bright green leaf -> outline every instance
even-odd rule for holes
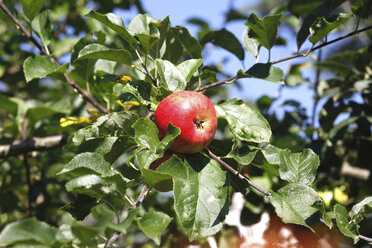
[[[215,106],[218,117],[221,117],[227,120],[230,129],[237,138],[249,142],[254,142],[258,143],[263,142],[269,142],[271,135],[271,130],[269,125],[265,118],[257,111],[252,109],[241,100],[236,98],[220,103],[216,106]]]
[[[314,45],[319,41],[323,39],[327,34],[348,20],[351,16],[351,14],[340,13],[334,21],[329,22],[323,17],[318,17],[310,27],[310,31],[311,37],[309,37],[309,41]]]
[[[100,231],[99,229],[92,226],[88,226],[83,224],[80,222],[74,221],[71,225],[71,230],[74,236],[78,238],[79,239],[81,243],[79,244],[82,245],[91,242],[92,240]]]
[[[290,183],[277,191],[278,192],[273,192],[269,198],[271,203],[274,207],[277,214],[282,220],[285,223],[290,223],[302,225],[311,228],[307,223],[306,220],[316,212],[317,208],[312,205],[321,199],[312,188],[301,184],[294,183]]]
[[[149,238],[153,239],[156,244],[156,245],[160,245],[160,241],[161,235],[166,229],[170,222],[173,219],[166,214],[162,212],[156,211],[149,211],[151,212],[147,212],[138,220],[138,224],[140,228],[145,234]]]
[[[24,61],[23,68],[26,80],[26,82],[28,82],[36,78],[43,78],[54,72],[57,68],[57,66],[52,62],[48,56],[38,55],[37,54],[32,57],[29,57]]]
[[[289,182],[301,184],[306,185],[310,185],[314,181],[316,174],[317,169],[319,165],[319,157],[310,149],[304,149],[303,153],[293,153],[289,151],[284,150],[279,152],[280,161],[279,168],[280,178]]]
[[[353,239],[355,245],[359,240],[358,231],[359,227],[354,223],[353,222],[349,222],[349,219],[346,208],[340,204],[337,203],[334,208],[334,212],[337,225],[339,229],[344,235]]]
[[[174,206],[180,224],[183,230],[188,236],[190,240],[195,240],[204,238],[213,235],[219,231],[222,227],[224,218],[228,211],[228,176],[226,171],[222,170],[218,162],[209,158],[205,154],[198,153],[196,154],[188,155],[185,160],[175,159],[170,166],[166,166],[160,165],[158,169],[164,173],[168,173],[173,176]]]
[[[245,49],[249,54],[256,58],[258,57],[260,48],[260,44],[256,39],[252,38],[249,37],[249,28],[246,28],[243,33],[242,41]]]
[[[241,60],[245,59],[244,58],[244,50],[239,40],[229,31],[223,28],[223,29],[216,31],[209,31],[208,33],[204,34],[202,38],[201,39],[201,43],[204,44],[211,42],[215,45],[219,46],[228,51],[232,53]]]
[[[32,20],[31,25],[32,29],[37,33],[45,49],[48,46],[51,40],[52,25],[50,21],[49,20],[48,15],[49,11],[47,10],[48,11],[44,11],[38,15]]]
[[[188,60],[187,60],[178,65],[177,66],[177,67],[182,74],[186,81],[187,82],[189,82],[194,73],[198,70],[198,68],[202,65],[203,61],[202,59],[190,59]]]
[[[249,34],[248,32],[249,38],[253,38],[257,40],[261,45],[270,50],[276,42],[278,33],[279,21],[281,17],[281,14],[271,15],[266,16],[262,19],[260,19],[256,14],[252,13],[248,18],[247,22],[244,24],[251,28],[250,29]]]
[[[171,62],[166,60],[156,59],[156,65],[161,81],[162,85],[164,88],[173,92],[185,90],[187,82],[184,76],[180,70],[172,63]]]
[[[132,63],[132,59],[131,54],[127,51],[123,49],[111,49],[99,44],[89,44],[79,51],[79,53],[78,57],[75,61],[81,60],[84,59],[92,59],[96,60],[101,59],[108,60],[124,64],[130,64]]]

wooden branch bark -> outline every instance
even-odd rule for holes
[[[21,141],[17,141],[12,144],[8,145],[0,145],[0,159],[4,159],[11,156],[15,156],[29,152],[34,151],[41,151],[46,150],[53,149],[57,147],[62,146],[66,143],[69,134],[61,134],[57,135],[44,137],[35,137],[29,140]]]

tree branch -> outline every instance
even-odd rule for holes
[[[66,144],[67,139],[69,136],[69,134],[61,134],[57,135],[44,137],[35,137],[29,140],[20,141],[16,141],[10,145],[0,145],[0,160],[11,156],[15,156],[29,152],[34,151],[39,151],[52,149]]]
[[[255,184],[246,177],[233,168],[221,159],[221,158],[217,156],[208,149],[205,150],[208,155],[219,163],[228,170],[235,175],[239,177],[239,179],[243,180],[249,184],[252,187],[266,196],[270,196],[271,194],[271,193],[263,189],[262,188]]]
[[[334,43],[347,38],[355,35],[368,30],[372,29],[372,25],[361,29],[357,30],[354,31],[342,36],[330,41],[326,42],[323,43],[310,49],[291,56],[287,57],[274,61],[267,63],[271,65],[280,63],[286,61],[301,57],[306,57],[310,53],[319,49],[323,47]],[[195,91],[199,92],[213,87],[228,83],[237,79],[237,75],[208,85],[206,85],[200,88],[197,88]]]
[[[10,11],[3,2],[3,1],[0,0],[0,7],[4,12],[19,28],[24,35],[39,49],[41,53],[49,57],[53,63],[57,66],[61,66],[60,65],[54,57],[43,47],[39,44],[39,43],[32,35],[16,18]],[[68,84],[74,88],[84,99],[86,101],[90,103],[94,106],[100,111],[107,114],[111,112],[110,111],[97,102],[94,98],[82,89],[77,83],[73,81],[69,75],[65,72],[64,75],[66,79]]]

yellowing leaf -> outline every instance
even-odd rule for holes
[[[327,191],[318,191],[317,193],[321,199],[322,199],[324,203],[327,208],[329,207],[331,202],[333,198],[333,192],[331,191],[325,190]]]
[[[76,124],[86,123],[90,123],[92,120],[90,118],[86,117],[69,117],[65,118],[61,118],[60,121],[60,125],[61,127],[65,127]]]
[[[348,200],[349,199],[347,194],[345,194],[339,187],[335,187],[337,188],[334,188],[334,198],[338,203],[342,204],[346,204]]]
[[[126,110],[128,110],[132,108],[134,106],[138,106],[141,104],[137,101],[130,101],[123,103],[119,100],[115,101]]]
[[[100,114],[97,110],[93,109],[89,109],[87,110],[90,116],[91,116],[90,118],[92,121],[97,119],[100,115]]]
[[[121,82],[119,83],[127,84],[127,83],[132,81],[132,78],[128,76],[124,75],[120,75],[114,80]]]

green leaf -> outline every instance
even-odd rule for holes
[[[76,238],[73,234],[71,230],[71,226],[67,224],[64,224],[60,225],[58,230],[56,234],[56,241],[60,243],[65,244],[69,243],[76,239]]]
[[[84,59],[92,59],[96,60],[101,59],[112,61],[124,64],[128,64],[128,65],[132,63],[132,59],[131,54],[127,51],[123,49],[111,49],[99,44],[89,44],[79,51],[79,55],[75,61],[81,60]]]
[[[177,69],[181,72],[187,83],[188,82],[189,82],[194,73],[198,70],[198,68],[202,65],[203,61],[202,59],[190,59],[188,60],[187,60],[178,65],[177,64]]]
[[[5,110],[5,111],[14,116],[15,116],[17,112],[18,106],[17,102],[15,101],[10,97],[4,96],[5,95],[0,95],[0,103],[1,109]]]
[[[256,58],[258,57],[260,48],[260,44],[256,39],[252,38],[249,37],[249,28],[246,28],[243,33],[242,41],[245,49],[249,54]]]
[[[173,219],[166,214],[162,212],[156,211],[149,211],[151,212],[147,212],[138,220],[138,224],[140,228],[144,233],[149,238],[153,239],[156,244],[156,245],[160,245],[160,241],[161,235],[166,229],[170,222]]]
[[[281,17],[281,14],[271,15],[266,16],[262,19],[260,19],[256,14],[252,13],[248,18],[247,22],[244,24],[246,25],[250,28],[250,32],[248,34],[250,39],[251,38],[256,39],[261,45],[270,50],[276,42],[278,33],[279,21]]]
[[[269,142],[271,135],[271,130],[269,125],[265,118],[258,112],[254,110],[247,105],[240,99],[235,98],[221,103],[215,106],[218,117],[221,117],[227,120],[230,129],[237,138],[249,142],[253,142],[258,143],[265,142]]]
[[[125,27],[123,22],[121,18],[113,13],[103,14],[98,13],[93,10],[91,10],[86,16],[97,20],[104,24],[107,27],[111,29],[117,33],[119,35],[134,49],[136,49],[138,42],[128,31]]]
[[[244,58],[244,50],[240,42],[235,36],[234,34],[223,28],[223,29],[216,31],[210,31],[204,35],[201,39],[201,43],[204,44],[211,42],[215,45],[219,46],[228,51],[232,53],[236,56],[241,60],[245,59]]]
[[[92,226],[88,226],[83,224],[80,222],[74,221],[71,225],[71,230],[74,236],[77,237],[80,241],[80,245],[83,245],[88,243],[92,241],[92,239],[101,231],[97,228]]]
[[[353,206],[350,212],[350,216],[352,221],[357,224],[362,221],[364,217],[372,214],[372,196],[368,196],[370,197],[367,197],[358,203]]]
[[[270,144],[269,143],[266,147],[259,150],[258,151],[253,161],[253,164],[268,172],[269,172],[274,175],[279,176],[279,168],[280,160],[279,155],[282,150],[282,149],[276,147]]]
[[[43,222],[39,221],[34,217],[30,217],[32,218],[27,218],[22,220],[13,222],[7,225],[3,229],[0,234],[0,246],[7,246],[17,244],[27,243],[32,241],[38,244],[44,244],[42,245],[52,246],[56,242],[55,237],[57,230],[56,228],[49,225]]]
[[[290,183],[277,191],[278,192],[273,192],[269,198],[271,203],[274,207],[277,214],[282,220],[285,223],[290,223],[302,225],[311,228],[307,223],[307,219],[313,215],[318,209],[312,205],[321,199],[312,188],[301,184],[294,183]]]
[[[255,78],[281,84],[284,84],[283,80],[284,74],[282,70],[280,68],[269,65],[271,64],[258,63],[253,65],[250,69],[245,72],[239,71],[237,75],[238,78]]]
[[[359,240],[358,231],[358,227],[355,223],[351,222],[349,222],[349,220],[346,208],[340,204],[337,203],[334,208],[334,212],[337,226],[342,233],[346,236],[352,238],[355,245]]]
[[[370,14],[371,15],[372,1],[368,0],[355,0],[357,1],[353,1],[353,5],[351,7],[352,12],[356,15],[360,16],[362,18],[368,18]]]
[[[156,169],[163,173],[169,173],[173,178],[174,204],[174,208],[183,231],[186,233],[190,240],[195,240],[204,238],[213,235],[219,231],[222,227],[224,218],[228,211],[228,200],[229,188],[228,175],[226,171],[222,170],[218,163],[200,152],[196,154],[187,155],[184,162],[177,158],[170,164],[163,163]]]
[[[329,22],[323,17],[318,17],[313,23],[310,27],[310,32],[311,36],[309,37],[309,41],[314,45],[319,41],[323,39],[327,34],[348,20],[352,15],[350,14],[340,13],[334,21]]]
[[[306,185],[310,185],[314,181],[319,163],[319,157],[310,149],[304,149],[304,151],[300,153],[292,153],[289,151],[280,151],[279,155],[280,159],[279,170],[281,180],[282,179],[292,183],[296,183]]]
[[[297,16],[309,14],[310,13],[316,9],[322,4],[323,4],[324,0],[304,0],[300,1],[294,0],[290,0],[288,4],[288,7],[289,11]]]
[[[44,4],[45,0],[23,0],[19,1],[21,2],[23,9],[23,11],[29,20],[32,21],[36,14],[40,13],[40,11],[42,8]]]
[[[132,19],[128,27],[128,31],[134,36],[136,36],[147,52],[148,51],[160,40],[160,33],[158,28],[154,24],[160,23],[160,20],[156,19],[152,17],[148,14],[139,14]]]
[[[135,80],[135,79],[130,82],[126,84],[121,88],[120,92],[124,93],[126,92],[131,94],[142,104],[147,105],[151,103],[151,98],[152,84],[146,81],[140,80]],[[121,96],[119,96],[120,100]]]
[[[23,67],[24,72],[26,81],[27,82],[31,81],[32,79],[45,77],[54,72],[57,68],[57,66],[52,62],[48,56],[38,55],[37,54],[32,57],[28,57],[24,62]]]
[[[300,69],[308,65],[308,63],[303,63],[301,64],[292,64],[289,71],[285,78],[285,83],[286,85],[291,87],[295,87],[301,84],[304,84],[306,81],[303,77]]]
[[[117,210],[120,210],[124,206],[126,202],[124,197],[126,185],[125,186],[125,181],[121,179],[119,175],[108,178],[103,178],[95,174],[88,174],[78,177],[74,178],[66,183],[66,190],[70,192],[74,192],[80,194],[84,194],[97,199],[108,203]]]
[[[136,155],[140,168],[145,168],[147,169],[150,164],[157,159],[163,156],[164,151],[169,148],[172,142],[180,133],[180,128],[173,126],[170,122],[167,128],[167,132],[164,138],[160,142],[158,135],[158,130],[154,122],[147,118],[143,118],[137,120],[133,126],[135,130],[135,139],[137,143],[142,150]]]
[[[32,20],[31,25],[32,29],[37,33],[45,49],[48,46],[51,40],[52,25],[48,18],[49,10],[45,11],[44,11],[38,15]]]
[[[176,38],[182,45],[191,56],[192,58],[197,59],[202,57],[201,54],[202,49],[199,43],[189,32],[185,27],[171,27],[170,29],[172,33]]]
[[[119,223],[120,224],[109,223],[108,226],[114,230],[122,232],[125,232],[131,225],[134,220],[137,216],[140,209],[141,208],[131,208],[130,210],[129,208],[128,214],[126,218],[123,222]]]
[[[186,88],[187,82],[184,76],[180,70],[172,63],[171,62],[166,60],[156,59],[156,65],[161,81],[162,85],[164,88],[173,92],[180,91],[184,90]]]
[[[64,167],[57,175],[64,174],[70,174],[79,176],[87,174],[89,172],[104,177],[110,177],[114,176],[119,173],[113,169],[109,163],[105,161],[103,155],[96,153],[85,152],[77,155],[67,164]]]
[[[116,112],[99,117],[92,125],[78,130],[69,137],[68,144],[71,146],[78,146],[87,141],[99,138],[110,137],[119,137],[123,136],[125,137],[129,137],[134,135],[134,129],[131,127],[138,118],[138,115],[134,113],[129,111],[124,112]],[[128,139],[129,143],[131,141]]]
[[[258,150],[254,147],[242,142],[239,144],[236,142],[229,153],[229,154],[226,155],[227,158],[232,158],[242,165],[248,165],[252,162],[255,157]]]

